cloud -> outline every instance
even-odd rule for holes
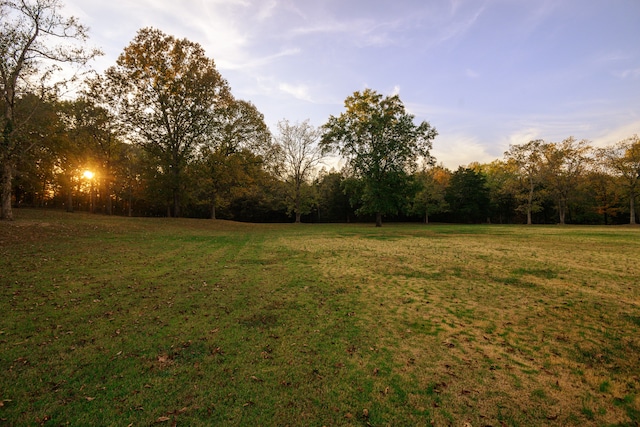
[[[391,45],[395,43],[394,37],[390,34],[402,26],[400,20],[381,22],[369,19],[357,18],[359,19],[339,21],[333,18],[328,19],[312,26],[308,25],[296,27],[289,31],[289,38],[296,38],[304,36],[321,35],[335,35],[342,36],[345,41],[360,47],[364,47],[375,46],[379,47]]]
[[[434,140],[433,149],[431,154],[435,157],[438,164],[442,163],[446,167],[450,169],[456,169],[461,165],[468,165],[473,162],[487,163],[495,160],[495,156],[488,153],[486,147],[477,141],[476,137],[463,134],[448,133],[440,135]]]
[[[619,71],[617,71],[613,73],[615,77],[617,77],[621,79],[635,79],[640,78],[640,66],[639,68],[627,69]]]
[[[279,3],[275,0],[271,0],[269,1],[260,1],[260,8],[257,16],[259,20],[263,21],[272,17]]]
[[[297,55],[301,53],[301,49],[297,48],[288,48],[275,53],[256,58],[243,56],[231,61],[224,59],[216,61],[220,69],[236,70],[241,69],[246,71],[249,68],[253,68],[262,67],[281,58],[291,56]]]
[[[287,83],[280,83],[278,86],[279,90],[292,96],[297,99],[309,102],[314,102],[310,94],[310,88],[303,84],[299,84],[295,85]]]
[[[468,68],[465,72],[466,76],[471,79],[476,79],[480,77],[480,74],[477,72],[473,70]]]
[[[459,16],[459,13],[464,13],[466,9],[458,7],[459,2],[453,1],[451,11],[446,18],[439,22],[433,23],[436,29],[436,33],[431,39],[424,42],[431,47],[441,45],[454,39],[459,38],[466,34],[473,28],[485,9],[483,6],[476,10],[472,10],[468,16],[464,17]]]
[[[604,130],[597,135],[592,141],[593,145],[597,147],[602,147],[611,146],[618,142],[626,139],[635,135],[640,135],[640,118],[630,119],[628,122]]]

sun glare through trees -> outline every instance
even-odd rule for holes
[[[346,97],[345,112],[315,129],[307,121],[289,127],[298,130],[306,125],[309,136],[280,130],[273,135],[260,111],[249,101],[239,99],[198,42],[177,38],[154,28],[142,28],[110,68],[87,79],[75,99],[59,99],[58,82],[42,79],[37,87],[31,84],[37,76],[51,77],[45,67],[51,60],[84,64],[101,52],[77,50],[71,42],[86,41],[86,29],[75,20],[62,17],[58,0],[40,0],[26,3],[3,2],[2,56],[3,98],[0,195],[2,219],[13,219],[13,207],[45,207],[132,216],[186,216],[258,222],[321,222],[374,221],[380,227],[382,220],[403,221],[606,224],[637,223],[636,200],[639,192],[640,142],[636,134],[610,148],[593,148],[587,140],[566,139],[555,143],[539,140],[512,145],[502,158],[488,164],[473,163],[452,171],[438,164],[431,152],[438,133],[426,120],[418,124],[397,95],[386,97],[370,88]],[[327,170],[321,159],[331,153],[340,157],[343,168]],[[50,46],[52,34],[70,42],[68,49]],[[49,36],[35,29],[47,23]]]

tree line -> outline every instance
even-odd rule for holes
[[[110,69],[83,79],[83,89],[71,100],[59,96],[64,81],[51,81],[57,63],[85,64],[101,52],[68,42],[86,42],[86,29],[75,20],[61,17],[59,0],[1,1],[0,10],[3,22],[0,37],[2,92],[2,123],[0,201],[2,219],[12,219],[15,206],[51,207],[119,215],[219,218],[250,221],[342,222],[396,220],[463,222],[604,224],[638,222],[635,207],[640,176],[640,140],[636,135],[607,148],[593,148],[588,141],[570,137],[560,142],[533,141],[509,147],[503,158],[487,164],[475,163],[452,171],[436,163],[430,152],[438,131],[427,122],[416,124],[398,96],[384,96],[369,88],[346,97],[343,112],[316,129],[308,121],[292,123],[281,119],[273,135],[257,108],[250,101],[238,99],[199,44],[170,36],[155,28],[142,28]],[[345,161],[342,169],[328,168],[326,158],[335,154]]]

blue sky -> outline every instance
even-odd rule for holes
[[[596,146],[609,145],[640,132],[640,0],[195,0],[66,0],[64,13],[74,15],[90,28],[91,42],[106,53],[94,65],[98,72],[113,64],[141,27],[152,26],[174,36],[200,43],[229,83],[236,98],[250,100],[259,108],[271,130],[279,120],[302,121],[308,118],[315,127],[324,124],[330,116],[342,113],[344,99],[355,91],[371,88],[383,94],[398,94],[417,121],[428,120],[439,132],[432,151],[437,160],[454,169],[473,161],[488,162],[501,157],[508,146],[540,138],[553,143],[571,136],[589,140]]]

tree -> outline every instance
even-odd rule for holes
[[[443,166],[436,166],[416,173],[414,177],[421,188],[416,195],[412,207],[412,212],[424,216],[424,222],[428,224],[430,215],[438,213],[444,212],[448,209],[448,205],[445,199],[446,189],[449,183],[451,172]]]
[[[29,145],[34,147],[18,156],[12,188],[16,206],[23,204],[44,206],[46,197],[54,188],[55,169],[58,163],[60,149],[64,144],[66,134],[64,125],[59,115],[60,104],[55,101],[45,101],[40,97],[33,94],[25,94],[15,103],[16,115],[22,117],[29,115],[29,119],[22,127],[20,132],[15,134],[16,142],[24,146]]]
[[[640,139],[636,134],[634,136],[624,140],[609,148],[603,153],[606,158],[606,163],[610,169],[619,179],[628,196],[630,215],[630,224],[636,224],[635,201],[638,194],[638,188],[640,184]]]
[[[255,166],[261,166],[273,156],[272,152],[271,135],[264,121],[264,117],[251,102],[241,100],[232,100],[217,118],[216,130],[209,144],[202,149],[199,161],[201,174],[199,181],[203,198],[210,204],[210,217],[216,220],[216,209],[229,205],[235,189],[250,180],[249,172],[256,170]],[[252,168],[247,162],[255,162]]]
[[[588,153],[591,149],[586,140],[577,141],[574,137],[570,137],[557,144],[555,143],[543,144],[542,149],[545,161],[544,169],[545,183],[556,201],[560,224],[564,225],[570,199],[579,184],[579,180],[585,171],[585,168],[589,160]]]
[[[111,216],[113,209],[114,188],[116,177],[116,166],[124,154],[125,148],[120,136],[116,120],[108,110],[97,103],[95,98],[99,95],[89,93],[73,101],[64,102],[65,107],[59,114],[64,118],[67,125],[67,132],[70,139],[74,141],[77,146],[81,146],[83,153],[80,166],[88,169],[96,175],[90,179],[95,183],[96,196],[94,205],[97,205],[98,194],[105,213]]]
[[[470,168],[459,167],[452,175],[450,179],[449,185],[446,190],[445,198],[455,219],[459,221],[472,223],[486,221],[489,211],[489,190],[486,185],[486,178],[481,172],[477,172]]]
[[[324,133],[321,142],[324,153],[337,152],[345,158],[354,174],[362,183],[362,189],[359,193],[360,208],[357,213],[375,214],[377,227],[382,226],[382,215],[395,214],[406,204],[411,183],[410,176],[417,168],[417,161],[420,156],[429,161],[432,142],[438,133],[426,120],[418,125],[414,124],[414,116],[407,113],[398,95],[384,97],[371,89],[367,89],[362,92],[356,92],[345,100],[345,111],[338,117],[331,116],[323,128]]]
[[[2,95],[0,101],[2,136],[0,143],[0,219],[12,220],[12,182],[16,166],[20,158],[36,145],[33,141],[18,138],[18,135],[29,120],[30,115],[18,116],[15,103],[28,92],[42,94],[59,63],[70,63],[84,65],[91,59],[100,54],[99,50],[87,49],[74,42],[84,43],[87,38],[87,28],[83,26],[74,18],[66,18],[58,13],[62,6],[59,0],[0,0],[0,79]]]
[[[112,106],[122,119],[130,138],[138,142],[156,162],[157,172],[169,197],[174,216],[181,216],[181,199],[187,188],[186,170],[196,157],[200,148],[211,142],[221,114],[231,104],[231,96],[227,83],[216,69],[214,61],[206,57],[201,46],[186,39],[177,39],[151,27],[139,31],[131,43],[118,58],[116,66],[109,68],[106,73]]]
[[[526,212],[528,226],[532,224],[532,213],[541,210],[538,188],[543,178],[543,160],[542,147],[545,141],[539,140],[533,140],[525,144],[519,145],[510,145],[509,149],[505,154],[507,162],[513,162],[515,167],[518,187],[517,198],[521,202],[517,209]]]
[[[325,222],[349,222],[351,211],[349,204],[349,197],[345,192],[343,186],[343,174],[332,169],[329,173],[324,168],[320,172],[319,176],[316,180],[315,185],[317,189],[318,200],[317,207],[318,221]]]
[[[307,119],[301,123],[292,124],[287,120],[282,120],[277,123],[278,134],[275,141],[279,146],[282,158],[282,170],[286,184],[287,203],[290,212],[295,213],[295,223],[301,223],[301,215],[310,212],[312,199],[310,191],[304,191],[310,189],[308,182],[311,174],[322,160],[324,156],[318,144],[321,136],[321,130],[314,128]]]
[[[475,171],[483,173],[486,179],[486,185],[489,190],[491,217],[496,219],[498,223],[510,223],[513,215],[515,207],[516,199],[515,183],[517,182],[516,176],[515,165],[513,161],[503,161],[498,159],[486,164],[478,165]]]

